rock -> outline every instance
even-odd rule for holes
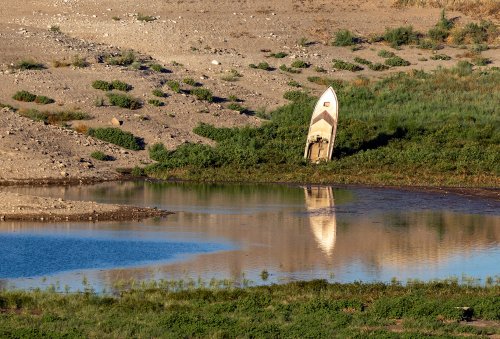
[[[111,124],[115,126],[119,126],[123,124],[123,121],[118,120],[116,117],[113,117],[111,121]]]
[[[211,64],[212,63],[214,65],[220,65],[221,63],[220,62],[216,60],[212,60]]]
[[[68,172],[62,171],[60,172],[61,176],[66,177],[70,174],[66,173]]]

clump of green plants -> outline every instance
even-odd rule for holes
[[[89,64],[86,59],[86,58],[75,55],[72,60],[71,65],[78,68],[84,68],[89,66]]]
[[[234,69],[232,69],[224,73],[221,78],[222,80],[230,82],[234,82],[236,81],[243,76],[243,75],[236,70]]]
[[[37,95],[34,101],[35,103],[39,104],[43,104],[43,105],[47,104],[51,104],[55,102],[55,100],[46,96],[39,96]]]
[[[113,89],[125,92],[131,91],[133,87],[131,85],[119,80],[113,80],[111,84],[112,84]]]
[[[283,64],[279,66],[279,69],[282,71],[290,73],[295,74],[301,73],[301,69],[296,69],[288,66],[284,64]]]
[[[123,108],[127,108],[133,110],[138,109],[142,107],[142,102],[138,99],[132,97],[128,95],[115,93],[108,93],[107,96],[111,105],[113,106],[117,106]]]
[[[307,93],[299,90],[295,90],[291,91],[288,91],[284,93],[283,97],[284,99],[296,102],[304,100],[309,97]]]
[[[227,107],[228,109],[242,113],[246,111],[246,108],[245,108],[239,104],[235,102],[232,102],[227,105]]]
[[[362,69],[364,68],[356,64],[351,63],[338,59],[333,59],[333,67],[336,69],[343,70],[347,70],[353,72],[364,70]]]
[[[315,66],[314,69],[315,72],[322,73],[326,73],[327,71],[327,70],[320,66]]]
[[[54,112],[44,111],[42,112],[35,109],[29,109],[27,110],[20,110],[19,113],[21,115],[36,121],[42,121],[45,123],[55,125],[60,125],[68,121],[80,120],[84,120],[91,119],[89,115],[83,112],[77,111],[70,111]]]
[[[367,65],[373,64],[372,63],[372,62],[366,59],[359,57],[355,57],[354,60],[356,62],[360,64]]]
[[[121,91],[127,92],[133,89],[131,85],[126,83],[119,80],[114,80],[111,82],[109,82],[101,80],[97,80],[92,83],[92,88],[97,89],[105,91],[110,91],[114,89]]]
[[[492,62],[491,59],[484,57],[477,56],[471,59],[472,63],[477,66],[485,66],[491,63]]]
[[[307,68],[311,65],[309,63],[302,60],[296,60],[292,62],[291,67],[298,68]]]
[[[380,50],[377,54],[379,56],[384,58],[388,58],[396,56],[394,52],[389,51],[382,49],[384,50]]]
[[[100,161],[111,161],[115,160],[113,156],[108,155],[101,151],[95,151],[90,154],[90,156],[93,158]]]
[[[373,63],[369,65],[368,64],[369,69],[370,69],[374,71],[383,71],[389,69],[389,66],[385,65],[381,63]]]
[[[130,50],[120,54],[106,56],[105,59],[106,63],[110,65],[123,66],[129,66],[133,64],[136,60],[136,57],[134,52]]]
[[[165,93],[159,88],[157,88],[153,90],[152,93],[154,96],[162,98],[165,97]]]
[[[351,46],[356,44],[360,40],[353,33],[348,30],[344,29],[340,30],[335,33],[335,37],[333,43],[334,46]]]
[[[462,60],[458,62],[452,70],[453,72],[454,73],[461,77],[465,77],[471,75],[473,71],[473,64],[469,63],[468,61]]]
[[[398,56],[394,56],[385,60],[385,64],[388,66],[396,67],[403,66],[409,66],[410,64],[410,62]]]
[[[160,73],[167,73],[168,71],[167,69],[160,64],[156,63],[154,63],[149,66],[153,71]]]
[[[454,24],[452,20],[447,19],[445,14],[445,10],[444,9],[441,11],[441,15],[439,20],[433,28],[432,28],[428,31],[428,35],[431,39],[435,41],[442,42],[446,40],[450,34],[450,30],[453,28]]]
[[[259,69],[267,71],[271,71],[273,68],[266,62],[261,62],[256,65],[254,64],[250,64],[249,66],[250,68]]]
[[[147,101],[149,102],[148,103],[154,106],[159,107],[166,105],[161,101],[157,99],[151,99]]]
[[[176,93],[180,93],[181,89],[180,84],[178,81],[173,80],[169,80],[168,82],[167,80],[167,85],[172,91]]]
[[[294,80],[292,80],[288,82],[287,85],[293,87],[299,88],[303,86],[298,82]]]
[[[61,31],[60,26],[56,25],[52,25],[49,27],[49,31],[55,33],[60,33]]]
[[[240,100],[236,95],[232,94],[228,96],[228,101],[233,102],[239,102]]]
[[[451,60],[451,57],[447,55],[443,54],[435,54],[430,57],[431,60]]]
[[[17,62],[14,66],[14,68],[20,70],[42,70],[46,68],[44,64],[31,60],[27,59]]]
[[[138,21],[147,22],[152,22],[158,19],[154,16],[149,15],[145,15],[141,13],[138,13],[136,18],[137,18]]]
[[[282,52],[278,52],[276,53],[271,53],[270,56],[271,57],[280,59],[285,57],[288,56],[288,53]]]
[[[482,21],[479,23],[470,23],[464,26],[463,28],[454,30],[452,35],[452,39],[455,44],[468,44],[470,43],[479,44],[490,41],[494,41],[498,37],[499,33],[498,29],[494,23],[490,21]]]
[[[126,132],[118,128],[109,127],[107,128],[90,128],[87,132],[89,136],[120,146],[127,149],[134,150],[140,150],[144,149],[144,145],[142,139],[135,137],[131,132]]]
[[[428,39],[423,39],[419,40],[417,47],[421,49],[435,50],[442,49],[442,46],[438,43],[432,40]]]
[[[403,26],[392,29],[387,28],[383,36],[386,42],[390,43],[391,47],[396,48],[402,45],[404,45],[418,42],[418,37],[417,33],[413,31],[413,26]]]
[[[183,79],[183,83],[184,83],[191,86],[199,86],[198,82],[192,78],[190,77],[188,77]]]
[[[37,96],[36,95],[24,90],[16,92],[12,98],[15,100],[25,102],[34,102]]]
[[[211,102],[214,100],[212,92],[208,89],[199,87],[197,88],[192,89],[190,93],[195,96],[198,100],[202,100],[206,101]]]

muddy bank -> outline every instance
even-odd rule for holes
[[[58,199],[20,194],[7,192],[0,193],[0,221],[11,221],[15,220],[32,221],[114,221],[137,220],[152,217],[163,217],[172,213],[154,208],[137,207],[132,206],[108,204],[104,204],[88,201],[67,201],[62,199]]]

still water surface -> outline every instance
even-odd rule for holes
[[[76,187],[8,188],[20,193],[50,196],[58,198],[159,207],[176,213],[162,219],[151,219],[139,222],[60,223],[14,222],[0,222],[0,286],[24,288],[41,287],[54,284],[81,290],[83,279],[97,289],[108,288],[120,280],[181,279],[187,278],[249,280],[257,284],[319,278],[337,281],[388,281],[395,277],[400,280],[415,279],[425,280],[467,276],[478,278],[500,275],[500,202],[452,195],[369,188],[300,187],[280,185],[241,185],[125,182]],[[259,273],[266,269],[270,275],[264,283]]]

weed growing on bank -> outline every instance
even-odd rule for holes
[[[134,150],[140,150],[144,149],[144,144],[141,138],[136,137],[132,133],[124,131],[118,128],[89,128],[87,134],[93,137],[122,147],[127,149]]]
[[[256,128],[218,128],[202,123],[193,132],[218,142],[216,146],[184,144],[176,150],[165,152],[157,164],[147,167],[146,172],[151,176],[165,177],[175,169],[183,169],[181,177],[199,180],[226,180],[316,182],[355,182],[397,184],[442,184],[451,185],[476,183],[493,185],[500,172],[500,120],[496,103],[500,101],[500,69],[473,71],[473,65],[464,60],[451,69],[441,69],[428,73],[420,71],[393,74],[382,80],[370,82],[356,81],[352,83],[325,78],[311,78],[314,82],[326,86],[330,84],[335,88],[340,102],[339,122],[333,161],[317,165],[309,164],[303,160],[304,146],[311,115],[316,99],[301,91],[289,91],[283,96],[293,102],[266,115],[271,120]]]
[[[77,111],[63,111],[59,112],[41,111],[34,109],[22,109],[17,112],[21,115],[31,119],[35,121],[42,121],[48,124],[57,125],[61,125],[66,122],[70,121],[79,120],[87,120],[91,118],[88,114],[83,112]]]

